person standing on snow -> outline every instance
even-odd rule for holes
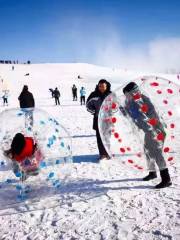
[[[20,108],[25,112],[25,127],[32,127],[33,125],[33,110],[35,106],[35,103],[34,98],[32,93],[28,91],[28,86],[26,85],[24,85],[23,89],[19,97],[18,98],[20,104]]]
[[[56,105],[60,105],[60,99],[59,101],[60,96],[60,92],[57,87],[56,87],[53,93],[53,95],[55,99],[55,103]]]
[[[84,87],[81,87],[80,92],[80,101],[82,106],[84,104],[85,106],[85,100],[86,92]]]
[[[141,93],[137,84],[133,82],[128,83],[123,89],[123,93],[125,94],[126,98],[125,106],[124,111],[120,110],[124,115],[128,114],[133,121],[134,124],[145,133],[144,142],[144,147],[149,173],[146,177],[143,178],[144,182],[152,179],[157,178],[156,170],[155,165],[155,161],[159,169],[162,181],[157,185],[156,184],[155,188],[163,188],[172,185],[167,166],[162,152],[165,139],[166,135],[163,124],[162,124],[156,111],[152,103],[149,98]]]
[[[77,88],[75,84],[74,84],[72,88],[73,101],[77,101]]]
[[[3,97],[2,95],[3,101],[3,106],[6,106],[4,105],[8,106],[8,99],[9,95],[7,90],[5,90],[4,93]]]
[[[28,91],[28,86],[26,85],[24,85],[23,89],[19,97],[18,98],[20,104],[20,108],[33,108],[35,107],[35,103],[34,98],[32,93]]]
[[[100,109],[101,106],[104,100],[111,92],[111,85],[107,80],[103,79],[101,79],[96,87],[95,91],[91,93],[87,100],[86,106],[88,111],[92,114],[94,115],[93,124],[93,128],[96,132],[97,144],[99,150],[100,160],[105,159],[105,158],[109,159],[109,156],[107,152],[106,151],[101,139],[98,126],[98,116]]]

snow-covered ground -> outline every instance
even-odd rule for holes
[[[66,127],[72,137],[73,155],[76,163],[63,165],[59,166],[59,177],[61,181],[61,187],[58,191],[47,185],[41,185],[41,176],[35,177],[31,180],[34,187],[34,191],[31,198],[25,203],[8,205],[8,199],[4,192],[3,188],[7,188],[1,183],[12,173],[8,172],[0,172],[1,185],[0,192],[0,239],[35,240],[48,239],[52,240],[57,239],[62,239],[101,240],[105,239],[112,240],[116,239],[121,240],[157,239],[180,240],[180,180],[179,171],[180,163],[178,162],[170,168],[173,183],[172,187],[167,188],[160,190],[154,190],[153,186],[160,181],[160,178],[147,183],[140,180],[147,172],[135,171],[121,164],[120,160],[113,160],[97,162],[97,151],[95,134],[92,128],[92,118],[86,110],[84,106],[80,106],[78,102],[72,102],[71,87],[74,83],[79,87],[84,86],[87,91],[87,95],[94,90],[95,86],[99,79],[105,78],[112,83],[112,88],[115,89],[121,85],[144,74],[139,72],[132,72],[121,69],[112,69],[85,64],[37,64],[35,65],[15,65],[15,69],[13,72],[10,65],[0,65],[0,75],[4,80],[10,91],[10,104],[8,108],[18,107],[18,103],[17,98],[24,84],[28,84],[29,90],[33,92],[36,102],[36,106],[45,110],[52,114],[59,119],[61,124]],[[58,86],[61,92],[61,106],[55,106],[48,89]],[[178,83],[176,75],[167,75],[157,74],[171,80]],[[0,112],[4,109],[1,105]],[[28,72],[30,76],[25,76]],[[76,77],[80,75],[82,79]]]

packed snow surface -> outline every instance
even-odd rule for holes
[[[173,183],[171,187],[159,190],[153,188],[155,184],[159,183],[160,178],[147,182],[140,181],[147,172],[137,170],[125,165],[118,159],[98,161],[95,133],[92,129],[92,118],[84,106],[80,106],[79,102],[72,102],[71,86],[76,83],[79,92],[81,86],[85,87],[88,95],[93,90],[100,79],[105,78],[112,83],[112,89],[116,89],[127,82],[145,75],[153,75],[166,78],[178,84],[177,75],[171,75],[137,72],[120,69],[113,69],[85,64],[34,64],[30,65],[16,65],[13,72],[10,65],[0,65],[0,77],[4,80],[0,85],[1,94],[3,89],[9,89],[9,107],[0,106],[0,110],[18,107],[18,96],[24,84],[28,85],[30,90],[34,95],[37,107],[44,110],[55,117],[69,132],[72,138],[72,151],[75,163],[49,167],[48,172],[56,168],[61,185],[57,190],[49,184],[45,184],[44,177],[46,170],[41,174],[28,180],[33,190],[26,202],[17,203],[16,198],[16,192],[5,181],[9,178],[15,179],[11,170],[0,171],[0,240],[13,239],[18,240],[25,239],[32,240],[51,239],[112,240],[134,240],[159,239],[180,240],[180,177],[179,170],[180,164],[178,160],[169,168]],[[48,89],[57,87],[61,90],[61,106],[55,106],[54,102]],[[81,78],[77,79],[79,74]]]

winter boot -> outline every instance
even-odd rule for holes
[[[172,185],[172,184],[169,173],[167,168],[165,169],[160,171],[161,178],[162,180],[159,184],[155,186],[156,189],[168,187]]]
[[[104,159],[109,160],[110,160],[110,157],[107,155],[100,155],[99,160],[106,160]]]
[[[155,171],[151,172],[149,172],[149,173],[145,178],[144,176],[143,181],[147,181],[157,178],[157,175]]]

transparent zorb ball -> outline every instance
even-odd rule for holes
[[[147,168],[146,162],[147,158],[147,153],[145,147],[145,136],[147,140],[148,133],[152,138],[152,144],[157,144],[159,150],[162,150],[162,154],[167,163],[172,164],[174,163],[175,158],[179,157],[180,149],[179,150],[180,130],[178,123],[180,119],[180,111],[179,107],[180,99],[180,87],[171,81],[162,78],[151,76],[140,78],[133,80],[139,85],[139,93],[135,92],[133,96],[134,100],[138,106],[138,111],[143,117],[143,123],[149,130],[144,132],[142,128],[138,126],[135,122],[138,118],[135,111],[133,113],[134,119],[128,113],[127,108],[128,104],[127,97],[123,93],[123,89],[125,85],[120,87],[105,99],[99,113],[99,129],[103,143],[109,155],[112,157],[120,159],[122,163],[130,165],[135,169],[143,170]],[[154,107],[158,117],[152,117],[149,112],[151,108],[150,104],[148,105],[141,95],[143,95],[150,99],[150,101]],[[156,161],[155,157],[151,157],[150,161]],[[161,123],[163,128],[157,128]]]
[[[28,183],[35,188],[39,185],[45,185],[51,183],[56,187],[60,187],[59,183],[60,165],[66,163],[73,163],[72,154],[72,140],[69,134],[64,127],[60,124],[58,120],[44,111],[39,109],[9,109],[0,113],[0,169],[3,173],[0,178],[1,182],[13,184],[21,194],[19,196],[23,198],[23,193]],[[22,133],[27,138],[32,138],[35,148],[33,155],[24,159],[20,163],[11,158],[7,153],[11,146],[12,140],[17,133]],[[1,187],[0,190],[5,191]],[[13,180],[15,177],[16,181]]]

